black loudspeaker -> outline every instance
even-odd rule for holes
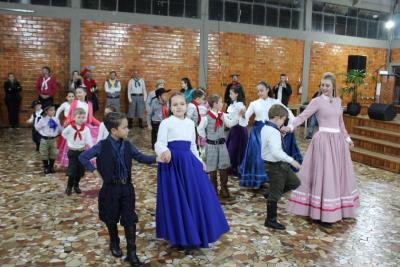
[[[349,55],[348,58],[348,67],[347,72],[349,72],[351,70],[363,70],[365,73],[366,69],[366,62],[367,58],[366,56],[354,55]]]
[[[394,105],[384,104],[374,103],[373,102],[368,109],[368,115],[370,119],[386,121],[390,121],[394,119],[396,116],[396,111]]]

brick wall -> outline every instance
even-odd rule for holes
[[[47,65],[52,69],[58,82],[58,92],[56,96],[56,101],[61,101],[63,93],[62,92],[69,77],[69,35],[70,23],[66,20],[39,17],[25,16],[19,16],[0,14],[0,68],[1,86],[6,79],[8,72],[13,72],[23,87],[21,113],[21,122],[26,120],[30,115],[32,111],[30,106],[33,99],[37,97],[35,90],[35,84],[36,80],[41,74],[41,67]],[[1,124],[8,124],[7,111],[5,105],[0,105]],[[0,97],[3,104],[4,90],[1,88]]]
[[[111,70],[115,70],[122,82],[123,88],[121,102],[122,106],[122,110],[126,110],[127,102],[127,85],[132,74],[132,70],[137,66],[145,80],[148,91],[153,90],[157,79],[165,79],[168,89],[180,89],[180,82],[181,78],[186,76],[191,79],[193,86],[197,86],[199,57],[199,30],[194,30],[163,27],[156,27],[115,23],[105,23],[89,21],[81,21],[81,66],[93,65],[96,67],[93,73],[100,90],[100,99],[101,109],[104,108],[105,99],[104,86],[104,82]]]
[[[231,82],[230,73],[237,72],[240,74],[239,81],[245,89],[247,104],[258,98],[256,94],[255,85],[262,80],[266,81],[270,84],[275,85],[278,81],[281,73],[286,73],[292,86],[293,93],[290,99],[290,104],[295,104],[300,102],[300,97],[297,93],[297,81],[302,77],[304,41],[300,40],[244,34],[232,33],[218,33],[214,32],[209,34],[208,39],[209,43],[208,50],[208,85],[209,91],[223,95],[227,84]]]
[[[313,42],[311,48],[310,68],[309,75],[309,88],[308,99],[310,99],[317,90],[321,77],[324,72],[333,72],[337,77],[337,83],[338,95],[340,95],[340,88],[344,86],[343,78],[342,74],[347,72],[348,55],[362,55],[367,56],[367,62],[366,71],[371,74],[379,67],[385,64],[386,56],[386,49],[361,47],[346,45],[329,44],[322,42]],[[373,97],[375,93],[375,82],[368,78],[368,84],[367,88],[362,90],[363,94],[370,97]],[[350,96],[345,95],[343,103],[347,103],[350,99]]]
[[[392,49],[392,58],[391,58],[393,63],[400,63],[400,48],[394,48],[396,49]]]

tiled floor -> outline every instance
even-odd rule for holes
[[[324,228],[301,217],[289,215],[285,212],[286,198],[279,204],[281,214],[280,219],[287,226],[287,230],[282,232],[270,230],[264,227],[265,205],[264,198],[256,191],[240,189],[236,178],[229,178],[233,198],[222,203],[231,228],[230,232],[209,248],[190,252],[183,252],[169,247],[168,243],[155,239],[155,216],[156,166],[133,165],[137,197],[137,211],[140,217],[138,228],[138,255],[149,266],[400,266],[400,175],[355,163],[355,167],[361,198],[361,206],[356,220],[346,220],[336,224],[331,228]],[[44,177],[42,174],[39,156],[34,150],[30,138],[30,130],[24,129],[12,130],[0,129],[0,266],[121,266],[125,264],[123,260],[114,258],[109,253],[107,232],[97,216],[97,202],[96,193],[101,183],[91,175],[87,175],[80,184],[84,194],[67,197],[63,194],[66,178],[62,172]],[[134,143],[146,153],[151,153],[149,143],[149,131],[135,129],[129,134]],[[300,141],[303,152],[307,146],[307,142]],[[124,230],[120,227],[120,237]],[[121,247],[125,250],[124,240]]]

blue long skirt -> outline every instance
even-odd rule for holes
[[[186,141],[175,141],[167,143],[172,155],[170,163],[159,163],[158,167],[157,182],[156,229],[156,237],[169,241],[172,246],[179,246],[196,248],[200,247],[207,248],[210,243],[214,242],[223,234],[229,231],[229,227],[218,199],[212,186],[208,176],[203,170],[202,164],[193,154],[190,149],[190,142]]]
[[[230,159],[230,166],[231,166],[229,170],[230,174],[237,176],[240,166],[245,154],[248,138],[247,128],[239,125],[235,125],[237,126],[232,127],[229,132],[227,137],[226,144]]]
[[[249,140],[247,145],[245,155],[240,167],[240,172],[239,176],[240,182],[240,186],[252,188],[259,188],[264,182],[268,181],[268,177],[265,171],[264,163],[261,157],[261,130],[265,123],[261,121],[255,121],[252,128],[250,132]],[[302,162],[302,156],[298,147],[296,141],[295,137],[293,133],[287,133],[283,139],[283,146],[284,150],[287,154],[291,156],[300,163]]]

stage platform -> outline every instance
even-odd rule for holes
[[[359,162],[375,167],[391,171],[396,173],[400,173],[400,114],[398,114],[393,121],[385,121],[373,120],[365,115],[354,116],[344,115],[344,121],[347,129],[356,147],[351,152],[353,160]]]

